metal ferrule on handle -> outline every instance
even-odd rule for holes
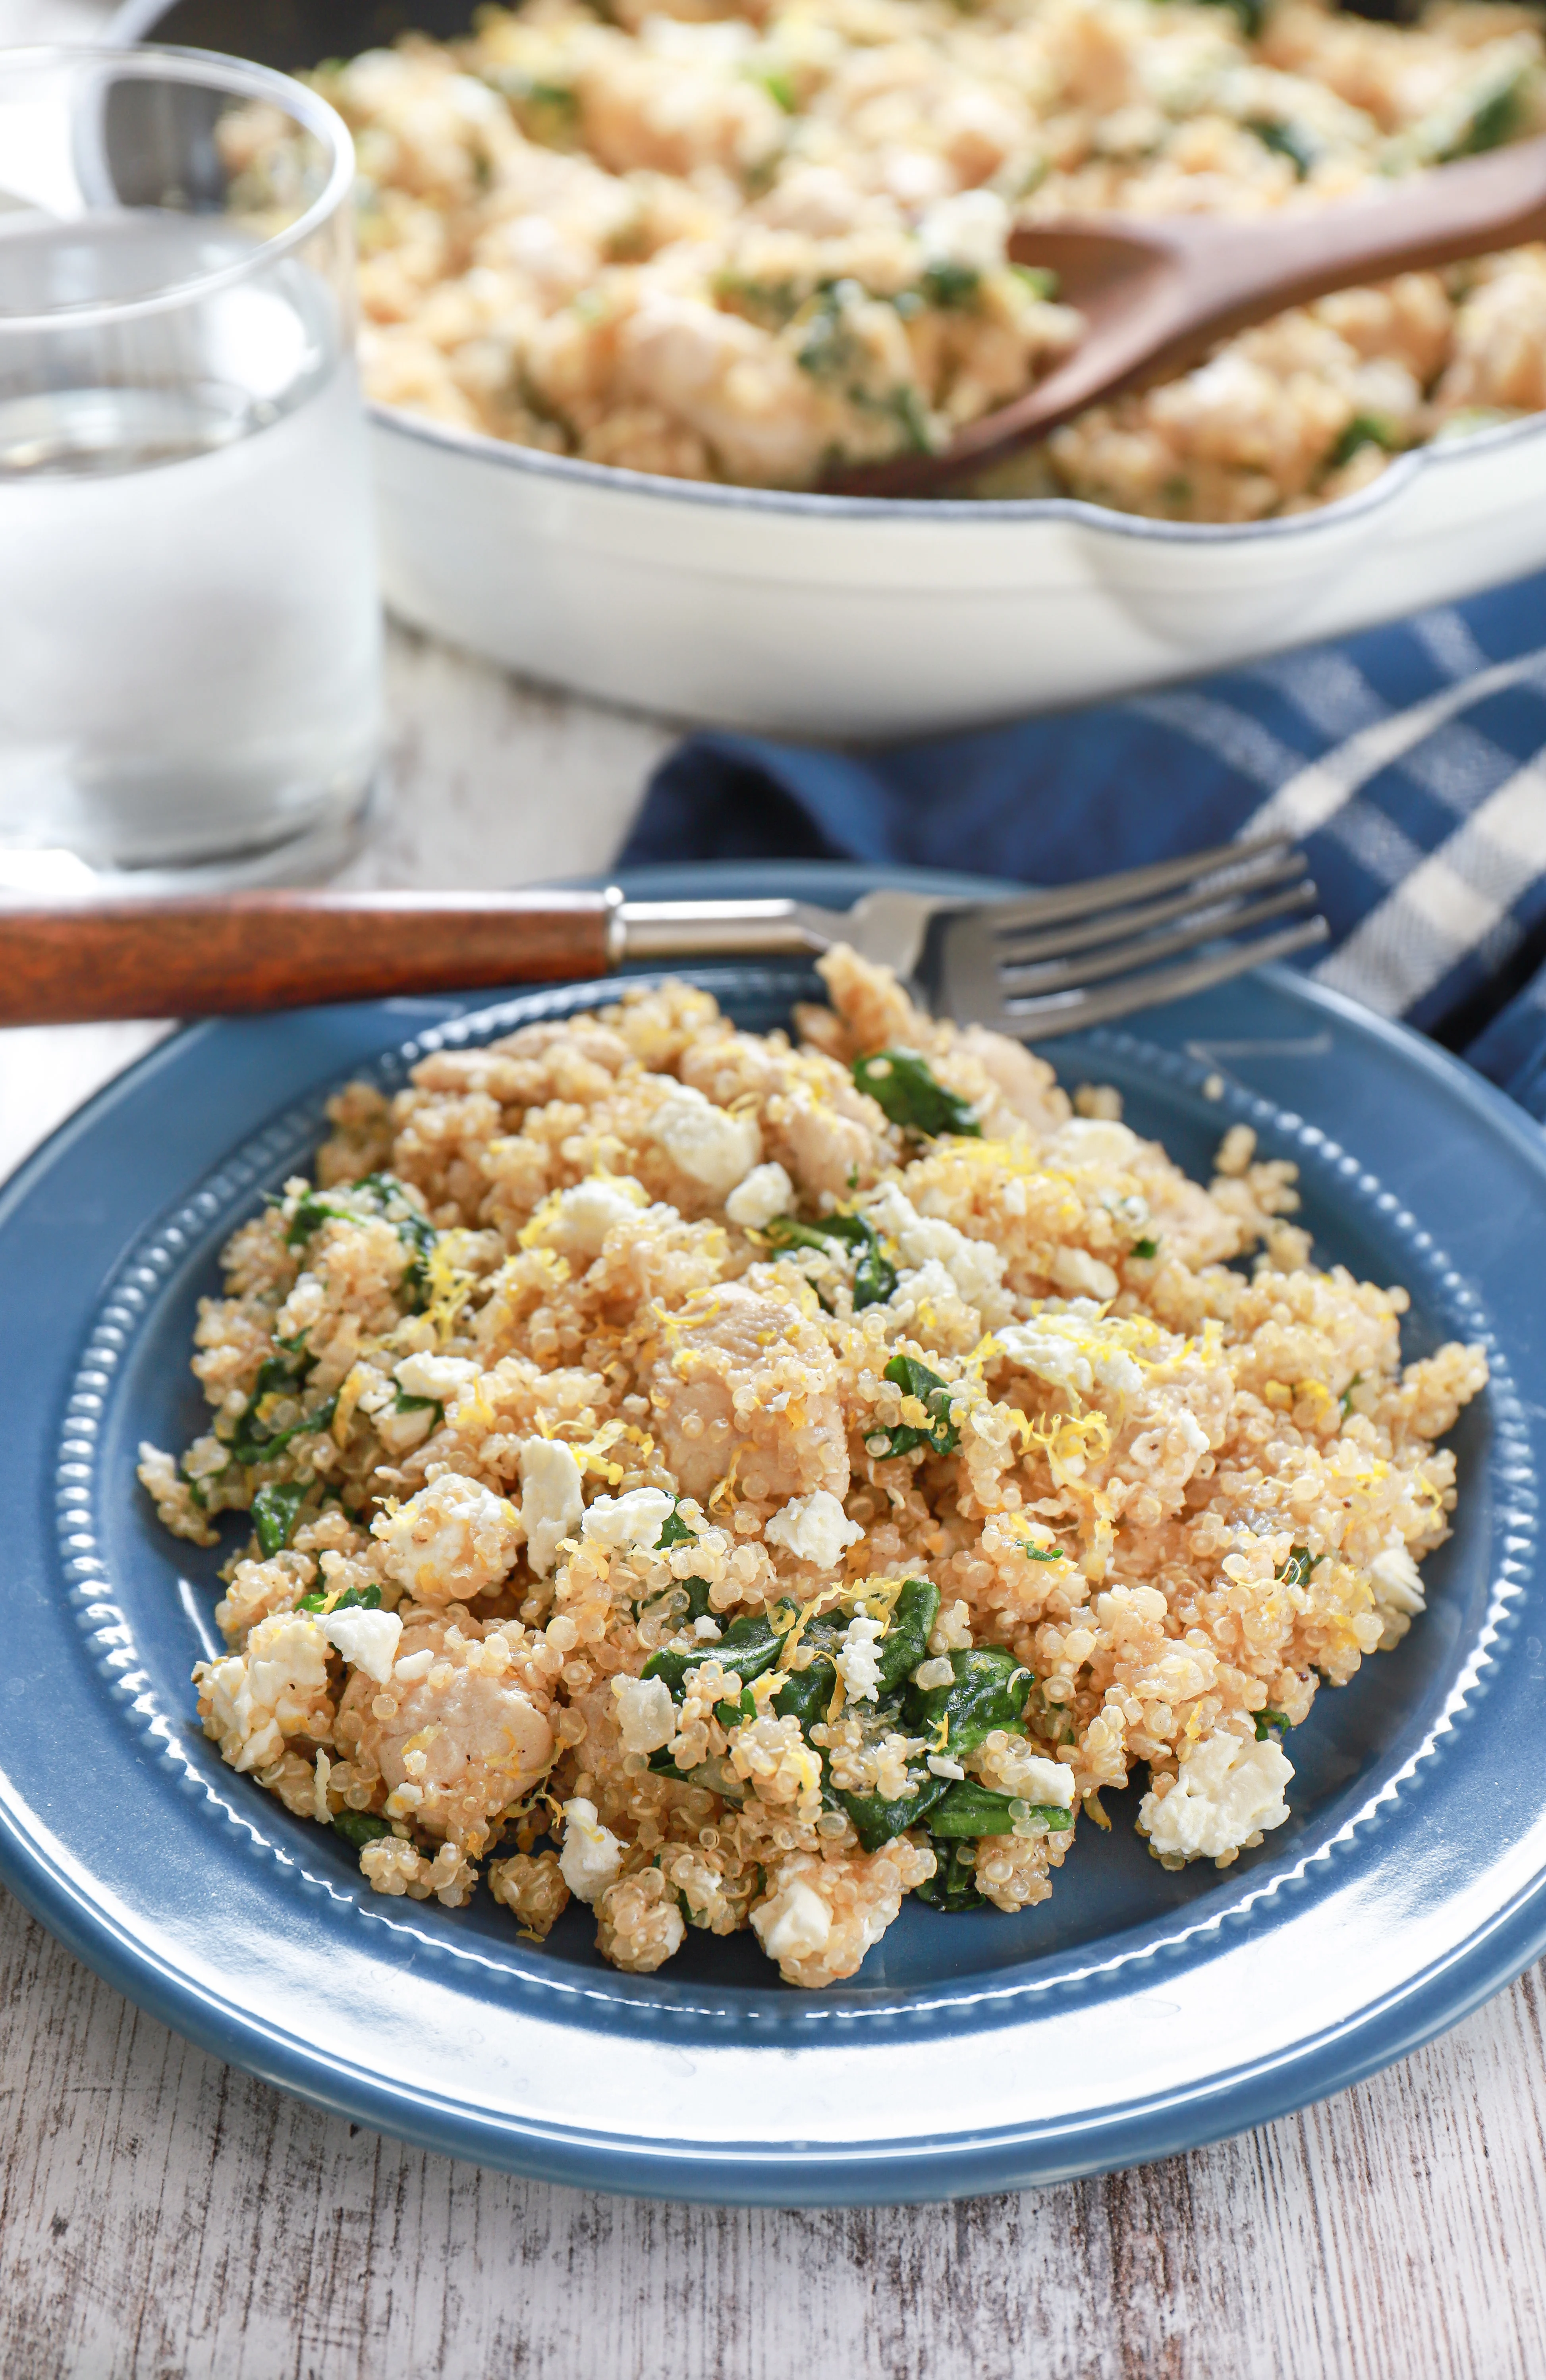
[[[614,961],[696,956],[774,957],[826,949],[828,939],[813,930],[796,902],[786,899],[749,899],[717,902],[635,902],[621,899],[613,914],[619,941]]]

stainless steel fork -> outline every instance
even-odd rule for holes
[[[0,1024],[262,1012],[314,1002],[497,987],[525,980],[582,979],[627,961],[820,953],[843,941],[910,980],[936,1012],[1032,1039],[1060,1034],[1175,997],[1324,938],[1302,856],[1284,839],[1227,846],[1072,887],[975,903],[882,888],[844,912],[791,900],[630,901],[620,891],[483,892],[279,892],[165,899],[0,901]],[[1262,936],[1255,929],[1293,914],[1299,922]]]
[[[1028,1041],[1055,1037],[1175,999],[1325,941],[1329,928],[1314,908],[1318,894],[1303,856],[1285,836],[1209,850],[1061,888],[976,904],[889,888],[865,894],[846,913],[790,900],[725,902],[711,916],[702,903],[619,903],[620,954],[632,958],[822,953],[840,941],[907,979],[934,1012],[961,1022],[977,1021]],[[1297,921],[1265,935],[1257,930],[1288,916]]]

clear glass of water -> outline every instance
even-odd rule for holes
[[[335,113],[303,86],[259,67],[199,53],[146,49],[0,51],[0,884],[203,885],[319,873],[344,857],[368,798],[380,737],[380,620],[364,421],[355,368],[351,140]]]

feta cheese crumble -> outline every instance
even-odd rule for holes
[[[776,1961],[803,1958],[824,1948],[831,1935],[832,1916],[825,1901],[811,1887],[797,1877],[750,1912],[750,1922],[768,1958]]]
[[[1150,1791],[1139,1805],[1139,1823],[1156,1853],[1188,1860],[1201,1856],[1226,1861],[1259,1833],[1281,1826],[1290,1815],[1284,1793],[1295,1772],[1274,1737],[1260,1742],[1220,1731],[1199,1741],[1181,1758],[1176,1780],[1163,1798]]]
[[[649,1202],[648,1192],[632,1177],[595,1175],[563,1191],[550,1230],[543,1235],[563,1249],[593,1259],[601,1254],[607,1235],[617,1223],[639,1212]]]
[[[323,1632],[345,1660],[378,1682],[385,1683],[391,1675],[404,1624],[396,1613],[381,1609],[350,1608],[325,1614],[321,1621]]]
[[[580,1467],[570,1448],[561,1440],[538,1438],[523,1440],[520,1448],[521,1512],[526,1533],[528,1563],[534,1576],[546,1579],[553,1569],[560,1543],[579,1534],[585,1512]]]
[[[1426,1602],[1418,1567],[1405,1544],[1399,1542],[1385,1548],[1371,1561],[1369,1572],[1378,1603],[1412,1617],[1426,1609]]]
[[[560,1873],[573,1896],[588,1903],[593,1903],[621,1870],[622,1843],[608,1828],[599,1823],[595,1803],[586,1797],[576,1797],[564,1803],[565,1834],[559,1859]]]
[[[792,1180],[781,1163],[770,1162],[755,1166],[726,1197],[724,1208],[727,1220],[743,1229],[761,1230],[780,1215],[789,1212],[795,1201]]]
[[[952,263],[982,274],[1003,265],[1011,215],[1004,199],[992,190],[977,187],[937,200],[926,211],[919,225],[919,237],[928,258]]]
[[[754,1117],[737,1117],[710,1102],[700,1091],[680,1085],[663,1100],[651,1119],[651,1136],[678,1168],[714,1196],[724,1199],[760,1160],[761,1154],[761,1132]]]
[[[883,1623],[860,1612],[849,1621],[834,1663],[843,1681],[847,1698],[852,1701],[877,1699],[880,1671],[877,1646],[883,1633]]]
[[[444,1403],[480,1377],[480,1366],[468,1359],[430,1353],[413,1353],[395,1364],[393,1377],[405,1395],[428,1399]]]
[[[1022,1755],[1014,1767],[1016,1795],[1037,1806],[1072,1807],[1075,1796],[1074,1779],[1071,1768],[1057,1762],[1037,1755]]]
[[[860,1525],[847,1519],[838,1498],[829,1490],[820,1489],[791,1500],[769,1519],[763,1532],[765,1540],[784,1547],[797,1559],[822,1570],[834,1568],[847,1547],[859,1541],[865,1533]]]
[[[312,1616],[292,1611],[270,1615],[252,1627],[244,1649],[211,1664],[197,1674],[202,1695],[209,1700],[212,1724],[223,1757],[239,1771],[260,1768],[281,1757],[286,1735],[302,1731],[326,1697],[328,1640]]]
[[[1126,1343],[1134,1335],[1131,1322],[1103,1316],[1098,1304],[1081,1297],[1062,1307],[1046,1305],[1030,1320],[1008,1324],[993,1333],[993,1354],[1054,1387],[1070,1390],[1086,1399],[1094,1395],[1097,1386],[1118,1397],[1132,1397],[1142,1386],[1143,1373]]]
[[[895,1242],[904,1268],[917,1270],[936,1260],[950,1277],[962,1302],[980,1308],[1000,1290],[1006,1263],[1005,1254],[986,1240],[970,1238],[947,1220],[920,1215],[896,1183],[887,1183],[861,1201],[861,1210],[875,1229]]]
[[[675,1509],[675,1500],[663,1490],[646,1487],[630,1490],[618,1499],[607,1495],[596,1499],[585,1512],[581,1530],[585,1539],[613,1552],[656,1545],[666,1520]]]
[[[676,1722],[675,1706],[664,1681],[659,1677],[648,1680],[630,1677],[615,1677],[612,1684],[622,1741],[627,1751],[645,1755],[664,1747],[676,1733]]]

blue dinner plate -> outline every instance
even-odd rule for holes
[[[1504,1984],[1546,1946],[1546,1612],[1534,1547],[1546,1394],[1546,1142],[1530,1120],[1436,1049],[1290,974],[1272,970],[1136,1022],[1051,1046],[1062,1079],[1116,1083],[1130,1120],[1200,1175],[1228,1123],[1253,1124],[1265,1153],[1296,1160],[1319,1255],[1411,1291],[1407,1355],[1455,1336],[1486,1342],[1493,1380],[1455,1433],[1462,1492],[1455,1536],[1424,1567],[1430,1607],[1396,1652],[1372,1660],[1293,1735],[1292,1820],[1229,1869],[1163,1870],[1132,1831],[1141,1782],[1109,1799],[1113,1831],[1086,1827],[1048,1904],[1020,1914],[946,1916],[911,1903],[849,1985],[811,1996],[780,1986],[750,1941],[698,1936],[656,1976],[621,1976],[595,1957],[589,1912],[572,1908],[545,1946],[528,1945],[485,1892],[458,1912],[372,1895],[343,1844],[224,1767],[196,1725],[189,1670],[211,1650],[218,1560],[161,1534],[133,1475],[139,1440],[180,1447],[204,1410],[187,1368],[197,1299],[218,1287],[218,1247],[266,1192],[310,1160],[327,1094],[353,1075],[392,1087],[427,1049],[463,1046],[606,997],[595,985],[489,1001],[375,1003],[194,1027],[159,1048],[83,1109],[14,1179],[0,1202],[8,1595],[0,1689],[0,1873],[27,1907],[115,1986],[212,2051],[331,2110],[447,2153],[609,2191],[791,2204],[939,2198],[1063,2178],[1181,2150],[1321,2097],[1413,2048]],[[844,904],[874,876],[815,867],[651,872],[641,892],[788,891]],[[797,965],[700,971],[739,1021],[769,1028],[812,983]]]

